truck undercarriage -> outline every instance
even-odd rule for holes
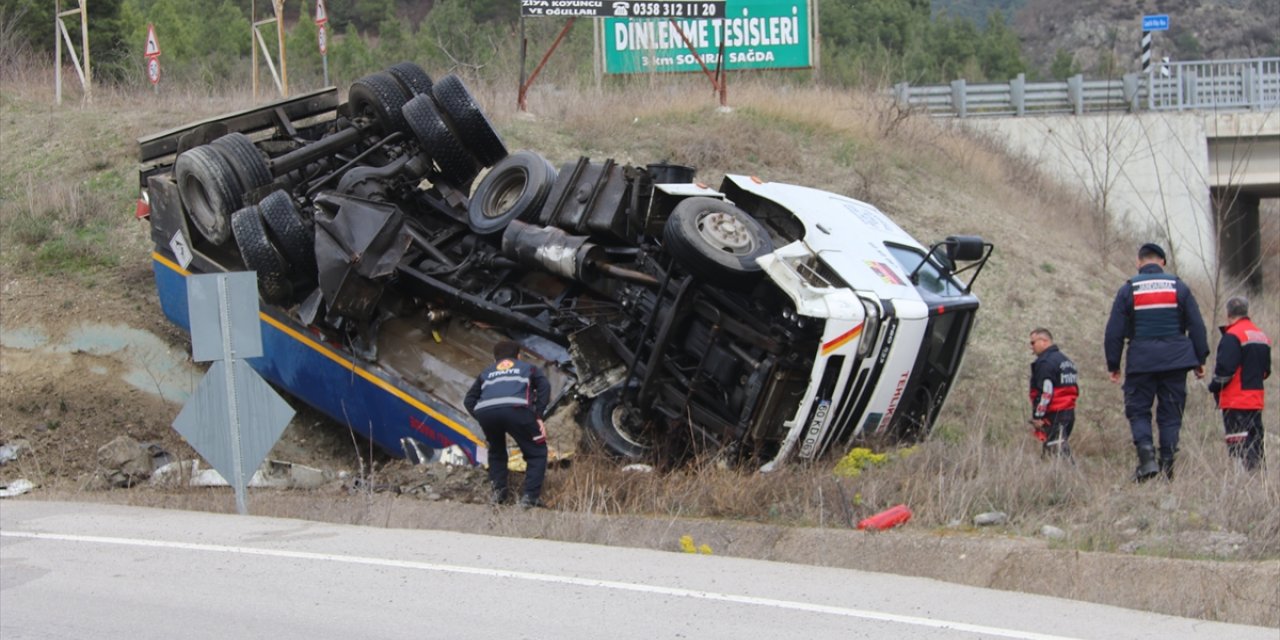
[[[693,168],[663,163],[634,166],[581,158],[558,168],[534,151],[509,152],[462,82],[451,74],[435,82],[415,65],[403,63],[354,83],[344,104],[332,88],[141,139],[141,184],[158,258],[182,273],[256,270],[266,322],[271,319],[371,376],[375,386],[413,400],[408,423],[437,421],[447,428],[388,429],[371,421],[361,431],[393,454],[405,455],[415,439],[435,448],[456,441],[480,445],[460,400],[494,339],[514,337],[552,372],[557,405],[576,398],[585,436],[618,457],[676,461],[692,454],[717,454],[762,465],[794,456],[809,458],[871,432],[915,438],[926,436],[956,373],[978,301],[954,278],[956,259],[984,264],[991,247],[975,237],[954,237],[926,252],[906,236],[909,267],[879,242],[872,270],[911,301],[895,301],[849,281],[869,267],[834,266],[812,235],[832,232],[783,203],[784,196],[876,211],[868,205],[829,194],[729,175],[717,190],[694,182]],[[305,387],[282,373],[271,381],[314,405]],[[932,299],[915,291],[921,273],[943,283]]]

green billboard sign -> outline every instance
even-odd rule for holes
[[[604,50],[605,72],[613,74],[664,72],[687,72],[700,70],[699,58],[710,70],[720,66],[728,70],[758,69],[807,68],[812,66],[810,0],[726,0],[723,18],[604,18]],[[720,61],[722,43],[724,60]]]

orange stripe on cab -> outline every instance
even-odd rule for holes
[[[851,341],[857,338],[861,333],[865,323],[861,323],[850,330],[830,341],[822,345],[821,352],[821,356],[826,356]]]

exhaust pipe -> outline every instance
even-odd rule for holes
[[[525,266],[540,268],[556,275],[581,281],[587,280],[587,269],[604,255],[603,248],[588,241],[587,237],[570,235],[558,228],[538,226],[515,220],[511,222],[502,235],[502,251],[504,255]]]

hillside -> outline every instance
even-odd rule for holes
[[[1013,25],[1022,43],[1023,54],[1032,68],[1047,70],[1058,50],[1071,53],[1080,70],[1093,77],[1113,77],[1140,70],[1139,57],[1142,15],[1165,14],[1170,18],[1170,30],[1153,34],[1153,54],[1156,60],[1167,55],[1172,61],[1239,59],[1280,55],[1280,14],[1272,0],[1176,0],[1172,2],[1105,0],[1084,0],[1066,3],[1049,0],[1028,0],[1014,14]],[[1114,65],[1115,73],[1106,72]]]
[[[727,171],[819,187],[875,203],[920,240],[975,233],[996,244],[996,253],[974,287],[984,303],[961,377],[932,439],[849,478],[831,474],[836,461],[764,476],[709,466],[636,476],[589,456],[551,474],[547,493],[555,510],[566,513],[726,519],[793,527],[847,527],[851,519],[903,502],[917,513],[906,530],[930,536],[985,537],[969,524],[981,512],[1002,511],[1010,516],[997,535],[1034,539],[1047,524],[1065,531],[1063,540],[1037,543],[1056,550],[1240,561],[1265,571],[1280,572],[1280,464],[1258,477],[1233,471],[1225,458],[1219,422],[1207,393],[1194,384],[1177,481],[1130,486],[1132,455],[1119,389],[1105,380],[1100,337],[1112,294],[1132,269],[1135,237],[1114,255],[1095,250],[1100,231],[1073,192],[1003,152],[997,141],[975,139],[946,124],[904,114],[879,97],[820,89],[737,84],[731,94],[732,112],[721,113],[701,85],[678,83],[598,93],[545,88],[530,95],[530,115],[516,114],[512,86],[471,85],[511,148],[536,149],[558,164],[584,155],[640,164],[662,160],[697,166],[700,181],[715,184]],[[251,104],[245,95],[100,91],[92,104],[51,107],[47,85],[35,75],[0,88],[0,312],[0,444],[26,440],[29,453],[0,468],[0,481],[26,477],[40,485],[37,494],[226,510],[226,496],[179,490],[103,491],[95,478],[97,449],[122,433],[188,459],[193,453],[170,428],[177,405],[127,382],[129,350],[83,339],[85,326],[108,325],[153,336],[158,354],[141,373],[158,382],[162,362],[176,361],[190,384],[201,372],[185,360],[187,337],[163,322],[152,287],[145,226],[131,218],[136,191],[135,138]],[[365,523],[370,512],[351,497],[387,488],[402,503],[425,497],[429,472],[370,454],[342,428],[302,412],[272,456],[360,476],[364,483],[335,482],[308,497],[307,513]],[[1046,464],[1026,428],[1027,332],[1046,325],[1081,368],[1083,395],[1075,436],[1076,465]],[[1219,590],[1188,603],[1183,594],[1141,593],[1146,606],[1173,614],[1278,623],[1280,614],[1264,587],[1241,596]],[[1278,334],[1274,291],[1254,317]],[[1280,390],[1272,379],[1266,424],[1275,424]],[[1210,283],[1192,282],[1212,317]],[[1117,576],[1113,596],[1127,592],[1127,576]]]
[[[1153,35],[1153,53],[1156,59],[1166,55],[1173,61],[1239,59],[1280,55],[1280,15],[1274,2],[1267,0],[1222,0],[1165,2],[1110,0],[1088,0],[1066,3],[1043,0],[933,0],[932,14],[966,18],[982,26],[991,11],[999,11],[1010,20],[1021,43],[1022,53],[1030,68],[1045,76],[1059,50],[1071,54],[1079,70],[1092,77],[1115,75],[1137,71],[1142,15],[1163,14],[1170,16],[1170,29]],[[1107,71],[1113,65],[1117,72]]]

